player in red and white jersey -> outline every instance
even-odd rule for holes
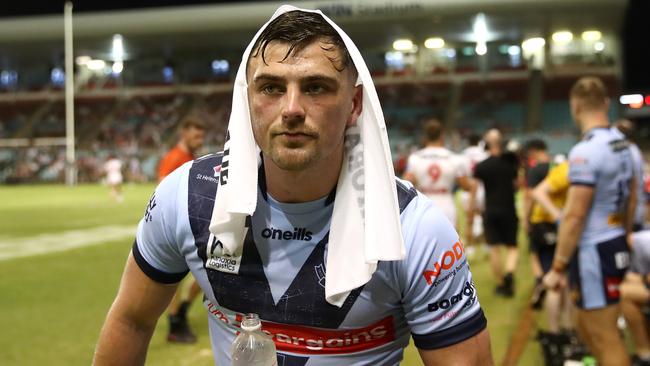
[[[476,165],[484,160],[488,157],[484,144],[480,135],[476,134],[471,134],[468,138],[469,146],[462,151],[461,154],[465,159],[465,161],[472,175]],[[484,209],[485,201],[485,192],[482,182],[475,180],[476,184],[476,192],[474,202],[473,224],[471,229],[471,233],[473,240],[483,235],[482,213]],[[470,196],[469,192],[462,191],[460,197],[462,206],[467,215],[469,213],[470,205]]]
[[[453,190],[456,184],[469,193],[473,198],[476,191],[476,185],[470,175],[469,167],[463,158],[444,147],[444,132],[442,124],[433,118],[424,125],[424,148],[413,153],[409,157],[404,178],[410,181],[423,193],[434,201],[452,223],[456,225],[456,210],[453,195]]]
[[[123,196],[121,190],[121,186],[123,182],[122,167],[122,161],[114,155],[110,155],[105,163],[103,167],[106,177],[106,182],[109,187],[109,191],[111,198],[118,202],[123,202]]]

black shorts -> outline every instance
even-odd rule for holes
[[[530,251],[538,255],[544,274],[550,270],[552,263],[557,241],[557,225],[554,223],[540,223],[536,224],[532,224],[529,237],[530,247]]]
[[[486,213],[483,217],[484,230],[486,241],[488,245],[504,245],[513,247],[517,247],[517,238],[518,220],[516,214],[513,213],[509,214],[502,214]]]
[[[630,253],[625,235],[616,238],[594,245],[580,245],[571,262],[570,269],[570,279],[573,295],[578,307],[586,310],[599,309],[619,302],[620,298],[619,286],[630,265]]]

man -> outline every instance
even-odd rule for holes
[[[468,219],[467,227],[471,229],[473,217],[476,185],[469,175],[468,168],[462,158],[445,147],[443,126],[436,120],[430,120],[424,124],[424,147],[410,155],[404,178],[412,183],[420,191],[435,202],[438,207],[443,211],[452,224],[457,225],[456,208],[453,196],[453,191],[455,184],[470,193],[470,206],[467,211],[473,213]],[[467,245],[471,243],[472,235],[467,235]]]
[[[189,115],[182,120],[179,125],[179,139],[176,145],[161,159],[158,170],[159,181],[161,181],[175,170],[187,162],[195,159],[195,153],[203,146],[206,126],[203,120],[197,116]],[[195,298],[201,293],[200,287],[196,281],[191,280],[187,294],[183,296],[183,286],[179,286],[178,290],[171,302],[168,311],[169,331],[167,337],[168,341],[174,343],[195,343],[197,339],[190,326],[187,318],[187,314],[190,306]]]
[[[140,223],[133,254],[129,257],[120,289],[102,330],[95,355],[95,365],[115,364],[124,365],[142,364],[157,319],[173,295],[177,283],[190,269],[204,290],[215,362],[220,365],[230,364],[229,349],[244,313],[257,313],[276,343],[279,365],[343,365],[348,364],[397,365],[412,333],[425,365],[492,365],[485,321],[458,236],[439,210],[405,183],[386,180],[390,193],[396,190],[406,247],[404,260],[378,262],[370,279],[339,301],[325,297],[332,262],[323,260],[330,257],[335,232],[329,230],[338,203],[355,210],[359,202],[339,201],[339,177],[348,183],[347,168],[356,161],[344,161],[344,135],[356,122],[379,106],[370,74],[353,42],[321,13],[283,6],[256,36],[245,52],[235,85],[232,112],[251,123],[239,124],[231,118],[229,134],[245,132],[262,154],[251,148],[252,159],[260,157],[254,213],[245,219],[243,250],[226,254],[226,245],[207,229],[220,203],[213,200],[218,190],[232,190],[233,168],[245,163],[234,158],[245,141],[230,139],[225,154],[209,155],[177,170],[164,180],[155,192],[156,205]],[[390,166],[390,153],[372,157]],[[370,149],[373,141],[366,139],[363,148]],[[349,248],[358,248],[358,243],[348,242]]]
[[[491,129],[485,135],[484,139],[488,148],[489,157],[477,165],[473,175],[484,183],[486,201],[483,221],[486,241],[490,248],[490,258],[491,268],[497,284],[494,293],[507,297],[514,297],[514,277],[518,256],[517,242],[518,220],[515,205],[515,192],[517,187],[518,169],[519,165],[517,157],[512,153],[503,151],[503,144],[501,134],[497,129]],[[503,272],[501,261],[501,251],[503,247],[506,251],[505,276]]]
[[[621,284],[621,306],[635,343],[636,349],[635,361],[634,365],[650,365],[650,249],[650,230],[644,230],[632,234],[632,265],[630,270],[625,276],[624,280]]]
[[[121,189],[121,186],[123,182],[122,167],[122,161],[114,155],[110,155],[104,165],[103,169],[106,175],[106,181],[109,187],[109,193],[112,199],[119,203],[123,202],[123,197]]]
[[[557,246],[552,265],[552,270],[544,276],[544,285],[553,290],[560,290],[567,286],[565,271],[571,261],[571,282],[578,309],[576,318],[578,331],[586,345],[596,357],[599,365],[629,365],[629,358],[617,328],[617,320],[620,314],[619,299],[619,285],[629,265],[630,258],[626,236],[631,230],[635,205],[635,182],[630,152],[625,138],[618,130],[610,128],[608,117],[609,102],[605,86],[599,78],[583,77],[576,82],[570,91],[570,104],[572,117],[582,132],[583,138],[571,151],[569,157],[569,176],[571,184],[560,223]]]
[[[190,115],[184,118],[179,125],[179,139],[176,145],[163,157],[159,163],[158,172],[158,177],[160,181],[180,166],[187,162],[195,159],[195,153],[203,146],[205,135],[206,126],[204,121],[197,116]]]
[[[522,223],[526,232],[529,236],[531,269],[536,280],[537,284],[541,285],[542,275],[551,268],[550,267],[555,246],[555,237],[556,231],[555,222],[548,212],[545,211],[533,201],[532,192],[534,188],[544,180],[548,173],[550,164],[550,157],[547,151],[547,145],[542,139],[532,139],[526,143],[525,148],[526,159],[529,165],[526,174],[526,186],[523,199],[523,219]]]
[[[482,215],[485,205],[485,192],[483,184],[479,181],[475,181],[476,185],[476,190],[474,202],[470,202],[470,193],[465,191],[461,191],[461,200],[468,222],[471,214],[473,224],[470,232],[470,227],[466,230],[472,237],[471,242],[475,242],[475,240],[483,235],[483,230]],[[461,155],[465,158],[470,171],[473,177],[476,165],[486,159],[488,156],[481,136],[477,134],[471,134],[468,138],[468,142],[469,146],[463,150]],[[470,251],[474,249],[473,246],[467,248],[468,256]],[[471,206],[474,210],[473,214],[470,213]]]
[[[545,223],[539,224],[532,224],[531,240],[531,249],[535,247],[537,251],[537,257],[542,275],[550,271],[557,242],[557,224],[561,218],[561,211],[565,205],[567,193],[570,186],[569,175],[569,165],[567,161],[561,161],[551,169],[541,183],[537,184],[532,190],[531,197],[534,202],[535,209],[543,212]],[[539,341],[549,356],[561,363],[567,355],[561,351],[569,344],[579,344],[569,340],[575,337],[573,318],[573,306],[570,300],[570,294],[568,288],[558,291],[552,291],[546,292],[544,288],[536,286],[534,294],[537,298],[533,300],[535,305],[544,305],[548,326],[546,332],[540,332],[540,337],[544,338],[545,342]],[[572,349],[577,352],[583,349]]]
[[[636,180],[636,187],[637,199],[640,200],[644,195],[644,162],[643,155],[636,143],[635,132],[635,127],[631,120],[622,119],[616,122],[615,127],[623,134],[630,144],[629,146],[631,155],[633,160],[633,167]],[[637,232],[643,229],[646,212],[646,204],[637,204],[634,218],[633,231]]]

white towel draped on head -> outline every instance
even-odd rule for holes
[[[245,51],[234,83],[232,110],[230,118],[219,185],[209,230],[223,245],[224,254],[241,255],[246,231],[244,227],[246,217],[254,213],[257,201],[259,150],[253,137],[247,95],[246,65],[253,46],[261,33],[272,20],[287,12],[296,10],[318,13],[340,34],[358,72],[357,85],[363,85],[362,112],[355,127],[347,128],[344,160],[337,186],[329,237],[326,264],[325,296],[328,303],[341,307],[352,290],[367,283],[376,269],[378,261],[401,260],[405,254],[399,218],[399,212],[393,167],[383,114],[372,79],[359,51],[349,37],[333,22],[319,11],[298,9],[284,4],[257,33]]]

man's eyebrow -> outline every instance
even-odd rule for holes
[[[270,74],[266,73],[261,73],[263,74],[255,75],[253,79],[254,84],[255,82],[264,81],[274,81],[278,82],[286,80],[285,79],[285,78]]]
[[[309,82],[314,82],[319,81],[328,83],[337,84],[339,83],[338,80],[330,76],[326,75],[318,74],[314,74],[316,75],[310,75],[302,79],[302,81]]]
[[[338,80],[330,76],[322,74],[313,74],[300,79],[301,82],[314,82],[318,81],[335,84],[338,84]],[[265,81],[283,82],[287,80],[283,77],[275,75],[266,73],[261,73],[263,74],[255,75],[253,79],[253,83]]]

